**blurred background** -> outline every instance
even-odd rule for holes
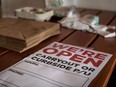
[[[44,8],[46,7],[46,3],[50,1],[55,1],[53,0],[1,0],[1,8],[3,17],[14,17],[14,11],[15,9],[27,6],[31,6],[36,7]],[[62,0],[63,2],[63,6],[74,6],[84,8],[98,9],[112,11],[116,11],[116,0]],[[59,0],[55,0],[57,1]]]
[[[15,9],[27,6],[42,8],[46,8],[48,2],[52,0],[0,0],[0,17],[2,14],[2,17],[9,17],[13,18],[15,17],[14,15],[14,11]],[[97,9],[105,10],[110,11],[115,11],[116,13],[116,0],[61,0],[63,1],[62,6],[75,6],[80,8],[84,8]],[[116,87],[116,67],[111,77],[107,87]]]

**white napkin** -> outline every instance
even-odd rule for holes
[[[85,15],[84,17],[80,18],[79,15],[78,15],[72,11],[69,11],[66,17],[67,18],[62,19],[64,20],[58,21],[62,24],[61,25],[70,29],[74,29],[79,30],[86,31],[99,34],[100,35],[106,38],[112,37],[116,37],[116,32],[112,32],[106,31],[110,28],[111,29],[116,29],[116,27],[115,26],[111,26],[101,25],[99,23],[99,17],[94,15]]]

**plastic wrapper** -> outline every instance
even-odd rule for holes
[[[106,38],[116,37],[116,32],[114,32],[116,31],[112,32],[107,31],[110,29],[115,30],[116,28],[115,26],[111,26],[101,25],[99,23],[99,17],[95,15],[85,15],[85,16],[81,18],[78,12],[78,14],[77,14],[74,9],[73,7],[69,12],[68,12],[66,17],[60,21],[59,21],[63,27],[66,27],[70,29],[73,29],[85,31],[98,34]]]
[[[63,6],[63,1],[65,0],[45,0],[46,8],[52,8],[53,9]]]

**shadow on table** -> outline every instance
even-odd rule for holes
[[[115,68],[110,79],[108,84],[107,87],[116,87],[116,66]]]

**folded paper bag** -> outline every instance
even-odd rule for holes
[[[46,22],[41,22],[29,20],[20,20],[21,21],[14,24],[1,28],[0,29],[0,47],[2,47],[12,50],[20,52],[22,52],[38,44],[44,40],[54,35],[56,35],[60,33],[60,24],[56,23]],[[1,20],[4,21],[5,23],[5,20]],[[11,20],[13,19],[8,19]],[[16,19],[18,20],[20,19]]]

